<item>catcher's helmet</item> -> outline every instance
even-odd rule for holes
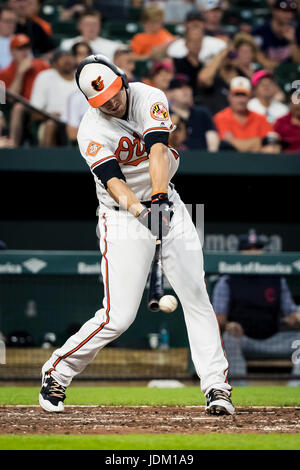
[[[76,81],[79,88],[88,100],[90,105],[96,108],[101,106],[115,95],[123,86],[128,89],[128,80],[126,74],[119,68],[103,55],[98,54],[89,56],[80,63],[76,72]]]

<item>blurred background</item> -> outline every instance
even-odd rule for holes
[[[96,236],[97,202],[93,180],[77,148],[76,140],[77,128],[89,104],[76,88],[74,76],[78,63],[92,53],[103,53],[127,73],[129,81],[140,81],[163,90],[168,98],[173,122],[177,127],[170,137],[170,144],[181,153],[180,170],[173,180],[184,202],[193,205],[196,220],[196,204],[204,204],[205,230],[203,234],[207,287],[216,312],[230,364],[231,381],[241,385],[258,381],[274,381],[295,386],[300,386],[299,354],[300,334],[300,233],[298,199],[300,173],[300,0],[165,0],[160,2],[136,0],[68,0],[64,2],[29,0],[0,1],[0,78],[1,82],[0,139],[0,339],[6,346],[6,365],[0,365],[0,380],[39,380],[40,368],[54,347],[59,346],[101,306],[103,291],[100,274],[101,259]],[[147,287],[136,321],[119,339],[103,350],[78,379],[83,380],[148,380],[156,378],[186,380],[195,379],[181,307],[172,314],[152,313],[147,310]]]

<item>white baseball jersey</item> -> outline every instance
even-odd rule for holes
[[[127,120],[116,118],[105,114],[98,109],[90,107],[82,119],[77,136],[80,151],[92,171],[99,166],[112,159],[117,160],[129,186],[141,201],[151,200],[152,189],[149,171],[149,158],[145,148],[144,138],[148,133],[156,131],[169,133],[173,128],[169,114],[167,98],[163,92],[156,88],[138,82],[129,84],[128,94],[129,103]],[[108,193],[98,177],[94,173],[98,201],[109,207],[117,205]],[[171,180],[177,170],[179,163],[179,157],[177,152],[172,149],[169,154],[170,163],[169,167]]]

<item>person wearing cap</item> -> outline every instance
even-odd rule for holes
[[[211,36],[219,38],[227,42],[229,38],[228,34],[225,33],[222,25],[223,11],[223,4],[222,0],[205,0],[202,8],[204,19],[205,30],[205,34]]]
[[[101,308],[60,348],[54,351],[42,368],[43,381],[39,399],[41,407],[47,412],[63,412],[65,393],[73,378],[83,370],[105,346],[120,336],[135,319],[155,252],[162,246],[164,273],[169,279],[183,306],[194,365],[201,382],[201,389],[207,399],[206,412],[212,414],[234,414],[235,410],[230,398],[231,388],[226,379],[228,364],[223,351],[216,318],[209,300],[204,280],[202,247],[195,227],[185,206],[171,181],[179,166],[179,154],[168,146],[169,135],[174,127],[170,117],[167,97],[161,90],[138,82],[128,83],[126,75],[103,55],[89,56],[79,66],[76,73],[77,84],[91,106],[82,119],[77,137],[80,152],[88,166],[94,179],[99,203],[97,232],[100,236],[101,264],[104,286],[104,296]]]
[[[281,138],[286,144],[284,148],[284,152],[295,153],[300,153],[300,88],[296,89],[292,88],[290,93],[290,97],[289,112],[284,116],[280,118],[275,122],[274,127],[275,132],[280,135]]]
[[[239,275],[222,275],[215,285],[212,296],[212,301],[223,336],[223,341],[229,364],[229,374],[233,385],[247,385],[247,368],[246,357],[262,357],[291,358],[294,351],[292,347],[294,341],[300,340],[300,316],[285,278],[277,275],[264,275],[248,274]],[[259,257],[263,254],[265,245],[264,239],[256,235],[255,231],[251,230],[248,234],[240,235],[238,249],[241,255],[255,255]],[[300,364],[293,364],[290,386],[300,386],[300,380],[293,380],[293,376],[300,376]]]
[[[38,58],[33,58],[32,54],[31,45],[29,37],[23,34],[16,34],[11,39],[10,44],[11,54],[13,59],[9,66],[0,71],[0,78],[5,84],[7,89],[11,92],[30,100],[34,83],[38,75],[49,68],[49,64],[45,60]],[[25,107],[20,103],[15,103],[12,110],[10,120],[10,136],[14,146],[19,146],[23,137],[23,126],[26,113]]]
[[[130,45],[131,48],[139,58],[144,60],[151,59],[156,59],[163,58],[166,54],[166,50],[170,43],[172,43],[176,38],[163,26],[164,14],[163,10],[154,5],[149,5],[142,11],[141,18],[141,22],[144,28],[144,32],[135,34],[132,39]]]
[[[167,95],[169,102],[170,109],[182,119],[185,121],[187,136],[184,144],[187,149],[204,150],[214,152],[218,150],[219,144],[219,139],[213,119],[208,109],[203,106],[195,106],[194,103],[193,92],[187,78],[184,76],[177,75],[171,82]]]
[[[288,107],[284,104],[276,99],[279,89],[275,82],[273,74],[266,70],[260,70],[255,72],[251,81],[254,97],[249,101],[248,106],[249,110],[266,116],[267,120],[272,124],[278,119],[288,113]]]
[[[66,114],[67,99],[72,92],[76,90],[76,86],[74,74],[76,65],[72,53],[58,49],[55,52],[52,59],[52,67],[48,70],[42,72],[35,81],[31,98],[31,104],[38,109],[46,112],[62,120]],[[39,127],[38,137],[40,145],[44,147],[49,147],[66,144],[66,136],[62,127],[59,127],[55,121],[48,119]],[[45,118],[35,112],[34,118],[39,122]]]
[[[205,35],[204,26],[204,21],[203,14],[199,11],[194,11],[187,14],[185,21],[185,37],[176,40],[168,47],[167,51],[167,55],[172,58],[183,58],[187,56],[188,52],[186,45],[186,40],[190,34],[194,34],[194,31],[198,31],[201,36],[201,47],[199,53],[199,59],[204,65],[210,62],[214,56],[226,48],[226,42],[220,39],[211,36]]]
[[[271,20],[255,28],[252,33],[261,51],[261,56],[260,61],[266,69],[273,70],[284,61],[292,61],[296,63],[300,63],[300,29],[296,26],[295,17],[298,7],[297,0],[275,0],[272,10],[272,16]]]
[[[25,34],[30,38],[31,46],[34,56],[38,56],[45,55],[45,57],[49,57],[54,49],[55,49],[55,45],[52,37],[44,31],[43,27],[38,23],[31,18],[32,11],[29,4],[29,0],[8,0],[8,4],[13,10],[17,14],[17,19],[16,34]]]
[[[102,18],[100,11],[88,8],[81,13],[78,20],[77,27],[80,35],[75,37],[63,39],[59,47],[62,50],[70,51],[73,45],[79,42],[87,42],[95,54],[103,54],[113,61],[114,52],[123,46],[121,42],[108,39],[101,36]]]
[[[155,62],[149,72],[149,77],[142,80],[144,84],[158,88],[163,91],[166,92],[169,88],[170,83],[174,75],[174,68],[172,62],[168,59],[163,59],[165,60]]]
[[[10,51],[10,42],[11,38],[15,32],[17,21],[17,17],[15,13],[11,8],[7,6],[2,6],[4,7],[0,7],[0,70],[6,67],[12,62],[12,57]]]
[[[273,131],[271,124],[267,121],[266,117],[252,111],[248,111],[248,104],[251,94],[251,81],[244,77],[236,77],[231,80],[230,89],[228,94],[229,106],[215,115],[214,119],[219,135],[220,139],[228,142],[239,151],[246,152],[259,152],[261,148],[261,141],[268,133]]]

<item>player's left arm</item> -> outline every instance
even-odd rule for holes
[[[152,194],[154,195],[158,193],[168,193],[168,186],[170,178],[169,173],[169,166],[168,147],[163,143],[156,143],[150,148],[149,161],[149,171],[151,179],[152,187]]]

